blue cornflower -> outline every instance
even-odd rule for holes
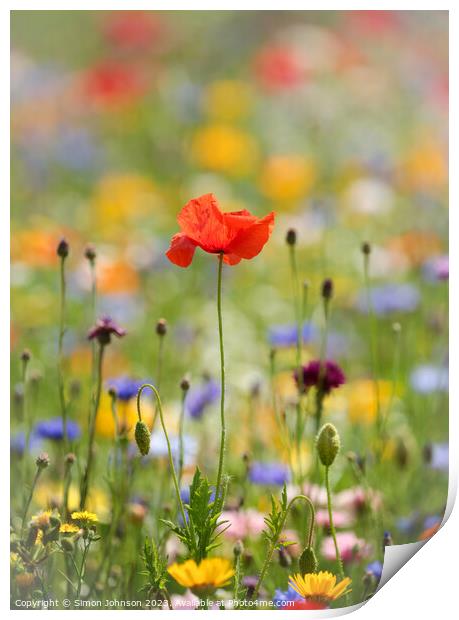
[[[426,364],[418,366],[411,374],[410,381],[413,390],[422,394],[427,394],[438,391],[448,391],[449,385],[449,381],[448,368]]]
[[[382,316],[396,312],[410,312],[416,309],[420,300],[420,295],[418,289],[411,284],[388,284],[377,286],[370,289],[369,294],[371,307],[376,314]],[[357,309],[364,313],[368,312],[367,290],[363,290],[359,292],[356,303]]]
[[[197,419],[201,418],[206,407],[217,401],[221,394],[220,385],[210,378],[201,383],[201,385],[193,387],[188,391],[185,402],[185,407],[187,414],[193,418]]]
[[[369,573],[379,582],[381,578],[383,568],[383,564],[380,561],[376,560],[367,565],[366,569],[367,573]]]
[[[128,401],[136,396],[141,386],[145,383],[152,383],[152,380],[138,380],[130,378],[126,376],[122,376],[107,380],[107,385],[108,389],[115,389],[118,399],[122,401]]]
[[[51,419],[40,421],[35,425],[33,433],[37,437],[41,439],[47,439],[57,441],[64,439],[64,430],[63,419],[59,417]],[[80,436],[81,432],[78,424],[75,421],[67,420],[67,436],[70,441],[76,440]]]
[[[25,434],[22,430],[14,435],[11,436],[10,441],[10,448],[11,452],[20,455],[24,454],[26,441]],[[29,439],[29,452],[39,452],[41,449],[41,441],[37,436],[31,435]]]
[[[442,519],[443,518],[438,515],[430,515],[425,518],[423,526],[425,530],[430,529],[437,525],[437,524],[441,523]]]
[[[423,268],[423,274],[426,280],[433,282],[440,280],[448,280],[449,276],[449,258],[447,254],[442,256],[438,256],[431,258],[424,263]]]
[[[297,341],[297,326],[294,324],[283,324],[281,325],[276,325],[269,328],[268,337],[269,342],[272,347],[286,347],[295,346]],[[302,329],[302,337],[304,344],[309,342],[316,336],[316,328],[310,323],[304,323]]]
[[[254,462],[251,466],[249,472],[249,477],[250,481],[256,484],[281,486],[289,481],[290,475],[288,468],[284,464],[276,462],[271,462],[267,463],[263,462]]]
[[[448,472],[449,470],[449,443],[434,443],[429,446],[430,455],[429,464],[431,468],[436,470]]]
[[[276,589],[273,598],[273,602],[276,607],[286,607],[281,604],[287,601],[292,601],[303,600],[303,598],[293,589],[291,585],[289,585],[287,590],[284,591],[280,589]]]
[[[167,442],[162,431],[154,431],[151,436],[149,457],[167,458],[168,454]],[[198,449],[198,443],[195,437],[188,435],[183,435],[183,442],[184,464],[185,467],[192,465],[195,461]],[[180,445],[178,435],[170,435],[169,437],[172,455],[175,466],[178,467]]]

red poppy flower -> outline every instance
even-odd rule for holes
[[[166,253],[170,261],[179,266],[188,267],[192,261],[196,247],[200,247],[206,252],[214,254],[224,254],[224,262],[231,265],[239,263],[241,259],[251,259],[258,255],[268,240],[273,228],[275,214],[272,212],[261,220],[246,210],[235,212],[224,213],[220,211],[217,200],[213,194],[206,194],[187,203],[180,212],[177,219],[180,226],[181,232],[173,236],[170,247]]]
[[[114,62],[102,62],[89,69],[83,77],[83,87],[88,98],[97,105],[121,105],[133,101],[144,93],[146,85],[142,75],[133,67]]]
[[[109,17],[106,24],[106,36],[115,46],[125,49],[148,49],[153,42],[158,38],[161,33],[161,23],[158,16],[144,11],[134,11],[115,11]]]
[[[269,47],[262,50],[255,59],[255,71],[259,80],[265,88],[275,90],[291,89],[299,85],[305,77],[305,71],[294,51],[286,47]]]

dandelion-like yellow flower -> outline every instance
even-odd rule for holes
[[[72,520],[79,522],[83,525],[89,525],[98,522],[98,518],[96,514],[86,511],[76,511],[71,514]]]
[[[52,514],[53,514],[51,510],[47,510],[32,516],[31,521],[31,525],[37,528],[43,529],[47,529],[50,525],[50,518]]]
[[[336,576],[329,572],[325,571],[317,573],[309,573],[304,575],[296,574],[289,577],[289,585],[301,596],[307,599],[319,600],[325,602],[329,602],[334,600],[351,591],[347,588],[351,583],[351,579],[347,577],[337,584],[336,581]]]
[[[63,523],[60,527],[60,533],[69,534],[73,533],[77,533],[79,531],[79,527],[74,524],[68,523]]]
[[[189,560],[181,564],[177,563],[172,564],[168,569],[169,574],[182,586],[192,589],[206,589],[211,588],[215,589],[227,585],[234,574],[234,570],[229,560],[221,558],[203,559],[198,565],[194,560]]]

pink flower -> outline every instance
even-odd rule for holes
[[[354,520],[353,516],[349,512],[343,511],[333,511],[333,521],[336,528],[345,528],[349,527],[353,524]],[[316,512],[316,522],[318,526],[322,527],[329,528],[330,525],[329,520],[328,510],[324,509],[321,509]]]
[[[375,510],[381,507],[381,495],[373,490],[369,490],[368,492],[362,487],[357,486],[343,491],[335,495],[334,504],[338,509],[347,510],[352,510],[356,512],[359,512],[370,504],[373,510]]]
[[[237,540],[246,538],[252,536],[259,536],[264,528],[264,518],[262,514],[252,508],[245,511],[226,511],[222,513],[221,520],[229,522],[225,523],[224,527],[229,526],[224,533],[226,537],[232,540]]]
[[[198,608],[199,602],[199,598],[193,594],[190,590],[186,590],[186,591],[183,595],[175,594],[171,594],[171,599],[173,610],[184,611]]]
[[[290,557],[295,558],[301,554],[302,550],[299,539],[298,535],[295,531],[291,530],[284,530],[280,537],[280,542],[293,542],[294,544],[288,545],[284,548],[286,552]]]
[[[358,561],[369,556],[371,552],[371,547],[365,540],[358,538],[354,532],[338,532],[336,535],[338,546],[343,562],[347,562]],[[326,559],[331,561],[335,559],[336,557],[334,544],[332,536],[328,536],[322,541],[321,552]]]

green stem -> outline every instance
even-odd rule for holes
[[[369,256],[364,254],[364,281],[365,285],[367,306],[369,330],[370,332],[370,353],[372,373],[375,391],[377,412],[376,421],[376,430],[379,437],[382,419],[377,366],[377,355],[376,351],[377,347],[376,338],[376,329],[375,318],[373,308],[371,301],[370,289],[369,266]]]
[[[96,315],[97,286],[95,264],[95,260],[90,260],[91,282],[91,319],[90,324],[92,325],[96,323],[97,316]],[[92,351],[92,381],[94,385],[96,379],[97,357],[97,344],[94,338],[91,345]]]
[[[234,603],[234,608],[236,609],[238,608],[241,577],[242,576],[241,571],[241,554],[238,554],[235,559],[234,589],[233,595]]]
[[[93,461],[93,448],[97,415],[99,407],[102,385],[103,356],[105,348],[104,344],[100,344],[97,368],[96,386],[96,390],[93,401],[93,408],[89,423],[89,435],[88,448],[87,463],[82,483],[80,501],[80,511],[85,508],[89,486],[90,475]]]
[[[83,579],[85,572],[85,566],[87,554],[89,549],[90,543],[85,542],[85,546],[83,552],[81,565],[78,574],[78,583],[76,596],[76,600],[80,600],[80,596]]]
[[[67,406],[65,396],[65,389],[63,369],[63,344],[65,332],[66,297],[65,261],[65,257],[61,257],[60,264],[60,319],[58,343],[58,385],[60,405],[63,422],[63,436],[64,444],[67,451],[68,447],[67,416]]]
[[[331,494],[329,476],[329,467],[325,466],[325,481],[327,496],[327,500],[329,520],[330,530],[333,539],[339,575],[341,580],[344,579],[344,573],[343,564],[338,545],[336,537],[336,533],[334,524],[333,519],[332,509]]]
[[[158,334],[159,342],[158,346],[157,367],[156,385],[158,390],[162,389],[161,388],[162,378],[162,373],[164,349],[163,343],[165,335],[163,334]],[[158,407],[159,406],[155,405],[152,428],[155,429],[158,413]]]
[[[252,598],[256,600],[258,597],[260,588],[265,577],[270,564],[284,526],[289,512],[292,506],[296,501],[301,500],[305,501],[308,505],[311,513],[311,518],[309,526],[308,541],[308,547],[312,547],[312,541],[315,522],[315,510],[312,502],[309,497],[300,494],[297,495],[289,502],[279,525],[277,537],[272,540],[270,546],[260,573],[259,578],[253,593]]]
[[[24,529],[28,511],[32,500],[36,485],[40,476],[42,468],[38,467],[34,477],[29,495],[25,505],[23,515],[21,529],[21,536],[22,536]]]
[[[222,312],[222,279],[223,253],[220,253],[219,258],[218,274],[217,293],[217,307],[219,336],[220,356],[221,378],[221,393],[220,410],[221,432],[219,460],[215,494],[214,511],[217,510],[219,502],[221,490],[221,483],[223,471],[226,436],[225,409],[225,369],[224,350],[223,335]]]
[[[63,512],[64,520],[67,521],[69,513],[68,506],[68,501],[69,493],[71,482],[71,470],[72,464],[66,461],[64,478],[63,501]]]
[[[187,392],[184,389],[182,392],[182,396],[180,414],[178,432],[179,430],[179,470],[178,477],[179,487],[181,486],[181,482],[183,473],[184,461],[184,441],[183,443],[184,435],[184,423],[185,405],[185,401]]]
[[[28,406],[28,395],[27,391],[28,383],[28,376],[27,369],[29,359],[22,359],[22,380],[23,388],[22,411],[22,415],[25,431],[25,437],[24,450],[22,456],[22,472],[23,484],[25,484],[27,476],[27,460],[26,456],[29,452],[29,447],[31,431],[31,421],[29,417]]]
[[[179,485],[172,454],[171,446],[167,430],[164,421],[161,400],[158,390],[151,384],[143,384],[140,388],[137,395],[137,411],[140,422],[141,420],[141,414],[140,403],[141,395],[144,389],[148,388],[152,390],[156,399],[161,424],[166,440],[170,466],[175,490],[178,503],[183,522],[185,528],[189,529],[188,523],[185,512],[183,503],[181,498]]]

